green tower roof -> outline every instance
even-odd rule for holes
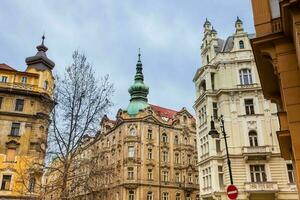
[[[138,58],[138,60],[136,66],[136,72],[134,82],[135,83],[129,87],[128,92],[130,93],[131,99],[130,97],[130,102],[127,108],[127,113],[131,116],[135,116],[139,111],[149,107],[147,96],[149,92],[149,87],[144,84],[144,77],[142,71],[142,63],[140,59],[141,55],[139,51]]]

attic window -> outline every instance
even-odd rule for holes
[[[45,81],[44,84],[44,89],[47,90],[48,88],[48,81]]]
[[[245,47],[244,48],[244,43],[241,39],[239,42],[239,47],[240,49],[244,49]]]

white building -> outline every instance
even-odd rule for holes
[[[293,167],[291,163],[286,161],[281,158],[276,132],[280,128],[276,114],[276,106],[269,101],[264,99],[249,40],[252,36],[243,31],[243,22],[238,18],[235,24],[235,33],[224,40],[217,38],[217,32],[207,20],[204,24],[204,35],[201,48],[202,67],[197,70],[194,80],[196,91],[196,99],[194,107],[197,115],[197,125],[198,159],[201,199],[226,199],[226,188],[230,183],[224,140],[221,134],[220,139],[214,139],[209,135],[211,118],[214,118],[217,129],[220,133],[220,123],[215,119],[222,114],[224,118],[232,170],[234,184],[238,187],[239,193],[238,199],[283,199],[287,200],[298,199],[296,188],[294,182]]]

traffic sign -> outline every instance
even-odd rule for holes
[[[227,188],[227,195],[229,199],[234,200],[238,197],[238,190],[236,186],[234,185],[229,185]]]

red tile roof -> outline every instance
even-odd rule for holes
[[[12,71],[16,71],[16,70],[4,63],[0,63],[0,69],[11,70]]]
[[[172,110],[173,109],[164,108],[159,106],[153,105],[150,104],[151,108],[156,112],[162,117],[166,117],[172,119],[173,119],[178,111]]]

